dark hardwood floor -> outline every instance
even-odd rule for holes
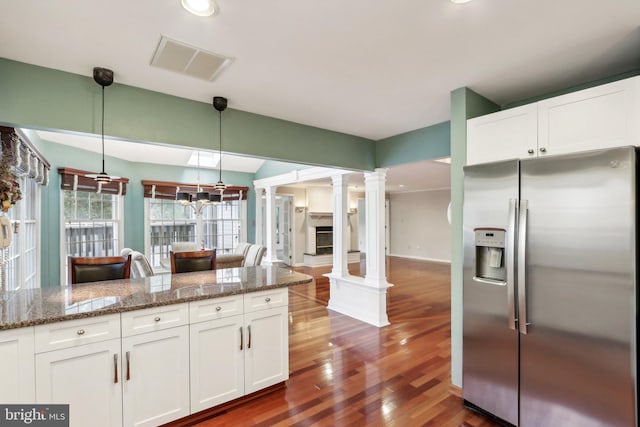
[[[197,425],[201,427],[231,426],[438,426],[488,427],[498,425],[464,408],[460,399],[450,388],[450,265],[390,257],[387,262],[387,280],[395,285],[388,291],[388,310],[391,326],[378,328],[328,310],[326,306],[329,294],[328,279],[321,275],[329,268],[298,269],[314,276],[315,284],[290,287],[290,377],[285,388],[231,409]],[[360,274],[364,271],[360,264],[353,264],[349,266],[351,274]]]

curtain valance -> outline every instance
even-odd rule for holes
[[[68,168],[59,168],[58,171],[61,176],[61,189],[66,190],[81,191],[105,194],[126,195],[126,186],[129,181],[129,178],[121,178],[115,179],[108,183],[102,183],[86,176],[88,174],[92,174],[93,172]]]
[[[176,192],[186,192],[192,194],[194,199],[198,190],[198,185],[172,182],[156,181],[143,180],[142,182],[144,189],[144,198],[150,198],[170,200],[176,200]],[[246,200],[249,188],[240,186],[228,186],[222,193],[222,200]],[[220,195],[220,191],[214,189],[213,185],[200,185],[201,191],[206,191],[212,194]]]
[[[26,175],[32,179],[37,183],[44,186],[48,185],[49,179],[50,164],[28,139],[22,132],[13,128],[0,126],[0,130],[2,147],[0,156],[8,158],[15,171],[19,175]]]

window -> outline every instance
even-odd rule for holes
[[[2,250],[5,267],[4,287],[8,290],[39,288],[39,270],[38,265],[39,259],[37,246],[39,231],[39,223],[36,218],[39,210],[40,187],[32,178],[22,176],[19,180],[22,194],[22,199],[12,208],[7,213],[13,227],[12,242],[10,246]]]
[[[87,177],[91,172],[67,168],[59,168],[58,171],[61,176],[61,258],[61,284],[68,284],[68,256],[92,257],[111,256],[119,255],[123,239],[123,206],[128,178],[121,178],[115,179],[108,183],[101,183]]]
[[[218,249],[216,254],[233,253],[242,239],[242,225],[246,220],[246,210],[244,207],[244,202],[240,200],[234,200],[214,205],[208,205],[203,211],[203,222],[205,246]]]
[[[122,196],[111,194],[104,194],[80,191],[64,190],[61,192],[63,211],[63,225],[64,235],[62,239],[64,247],[61,252],[64,258],[62,275],[63,283],[68,283],[68,256],[92,257],[113,256],[119,255],[121,247],[123,227],[122,220]]]
[[[216,248],[218,254],[233,252],[239,243],[246,241],[246,203],[248,187],[228,186],[222,195],[211,186],[143,180],[145,204],[145,252],[154,269],[169,269],[168,260],[172,242],[193,242],[197,247]],[[196,193],[201,190],[210,192],[218,202],[212,203],[191,202],[185,205],[175,200],[178,192],[187,192],[195,199]],[[218,201],[222,198],[223,202]]]
[[[145,198],[145,215],[147,223],[145,227],[145,251],[154,269],[167,269],[167,261],[172,242],[194,242],[199,247],[216,248],[218,254],[229,253],[234,251],[240,241],[245,241],[244,232],[246,228],[246,202],[242,200],[232,200],[221,203],[203,205],[199,203],[184,205],[174,200]]]
[[[145,221],[148,221],[149,225],[145,226],[145,230],[149,230],[145,234],[145,252],[154,270],[165,268],[160,262],[169,258],[169,251],[173,242],[182,241],[186,241],[197,242],[196,231],[196,220],[191,208],[188,206],[184,206],[174,200],[154,199],[145,198]]]
[[[0,249],[0,285],[7,290],[27,289],[40,287],[39,265],[40,259],[38,246],[40,231],[40,224],[39,220],[41,185],[48,185],[50,165],[31,143],[23,132],[18,129],[0,126],[0,138],[1,142],[0,155],[4,185],[2,196],[3,202],[7,203],[5,211],[11,225],[10,236],[12,241],[8,247]],[[17,180],[19,188],[19,193],[12,189],[7,191],[7,176]],[[14,200],[15,195],[21,196],[20,200]],[[16,204],[9,204],[12,199]]]

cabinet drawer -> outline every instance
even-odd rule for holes
[[[120,337],[120,314],[112,314],[110,315],[100,316],[83,319],[59,322],[45,325],[39,325],[35,327],[35,352],[38,353],[61,349],[89,343],[98,342]]]
[[[281,288],[272,290],[244,294],[244,311],[247,313],[282,306],[288,304],[288,288]]]
[[[199,301],[190,303],[190,323],[194,323],[211,320],[223,318],[236,315],[243,313],[243,295],[234,295],[236,296],[225,297]]]
[[[125,337],[155,331],[171,328],[188,324],[189,318],[189,308],[188,303],[162,306],[122,313],[122,336]]]

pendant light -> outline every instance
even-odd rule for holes
[[[213,99],[213,106],[219,113],[219,177],[219,181],[215,184],[214,188],[220,191],[221,195],[227,186],[223,183],[222,178],[222,121],[221,116],[222,112],[227,108],[227,99],[223,97],[215,96]]]
[[[105,110],[104,106],[105,102],[105,87],[110,86],[113,82],[113,71],[105,68],[95,67],[93,70],[93,77],[96,83],[98,83],[102,88],[101,132],[102,150],[102,168],[100,174],[87,174],[86,176],[93,179],[98,182],[103,183],[110,183],[113,179],[118,179],[121,177],[108,175],[105,171],[105,166],[104,129],[104,120]]]
[[[197,180],[196,197],[194,201],[192,194],[188,192],[180,192],[180,191],[176,193],[176,201],[179,201],[181,204],[186,205],[190,204],[192,202],[203,204],[208,204],[211,200],[209,192],[203,191],[200,185],[200,152],[198,149],[197,154]]]

